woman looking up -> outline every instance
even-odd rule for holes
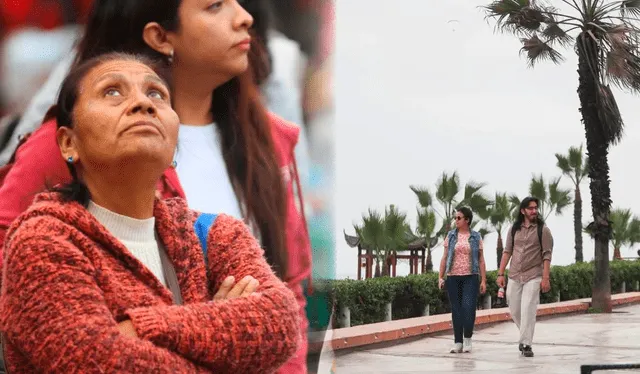
[[[55,112],[58,125],[57,142],[73,179],[55,192],[38,194],[32,206],[13,223],[7,233],[3,283],[0,298],[0,326],[3,336],[5,366],[13,373],[62,372],[102,373],[109,372],[203,373],[272,372],[294,354],[299,340],[299,309],[293,294],[276,276],[263,258],[263,251],[242,222],[227,215],[214,216],[189,210],[181,198],[162,200],[155,198],[157,180],[172,161],[177,140],[178,117],[171,107],[170,91],[160,68],[143,58],[115,53],[91,59],[74,68],[62,86]]]

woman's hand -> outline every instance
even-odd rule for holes
[[[256,291],[259,285],[259,281],[254,278],[250,276],[246,276],[242,279],[234,286],[235,279],[233,276],[229,276],[224,280],[219,289],[217,293],[214,295],[213,300],[216,301],[227,299],[233,299],[239,297],[243,297],[248,296]]]
[[[121,334],[127,336],[135,338],[138,338],[135,328],[131,320],[124,320],[118,324],[118,328]]]
[[[485,294],[486,290],[486,281],[484,278],[482,281],[481,279],[480,288],[480,292],[481,294]]]
[[[443,289],[444,288],[445,280],[443,278],[439,278],[438,285],[439,289]]]

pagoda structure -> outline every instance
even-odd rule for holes
[[[407,233],[407,242],[409,243],[406,248],[394,251],[388,255],[384,262],[387,272],[390,276],[395,277],[398,260],[409,259],[410,274],[418,274],[426,272],[426,242],[425,238],[420,238],[411,233]],[[364,279],[373,278],[373,268],[376,257],[373,249],[365,247],[358,236],[352,236],[344,232],[344,237],[347,244],[352,248],[358,248],[358,263],[357,272],[358,280],[362,280],[362,269],[365,269]]]

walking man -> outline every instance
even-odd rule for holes
[[[507,300],[512,318],[520,332],[519,345],[520,352],[526,357],[533,357],[532,342],[535,328],[537,308],[539,301],[539,294],[541,290],[545,293],[550,290],[550,264],[552,255],[553,243],[552,234],[538,213],[539,201],[536,197],[528,197],[522,200],[518,217],[511,228],[506,238],[506,247],[503,253],[497,279],[498,287],[506,287],[504,273],[510,259],[509,280],[506,292]]]

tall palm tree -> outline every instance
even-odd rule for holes
[[[560,177],[553,179],[547,184],[542,175],[532,177],[529,190],[530,195],[540,199],[539,213],[544,218],[545,222],[553,212],[556,215],[561,215],[566,207],[570,205],[572,201],[571,196],[571,191],[560,187],[561,178]]]
[[[602,0],[556,0],[556,3],[570,9],[570,13],[562,13],[557,9],[541,1],[529,0],[495,0],[483,8],[488,18],[496,19],[497,29],[518,35],[523,44],[521,51],[527,55],[530,66],[534,66],[538,61],[549,60],[557,64],[563,61],[562,54],[555,48],[573,46],[578,56],[578,94],[585,131],[587,153],[589,158],[589,172],[592,209],[594,220],[591,224],[595,237],[595,271],[593,284],[592,301],[594,307],[609,313],[612,309],[609,270],[609,240],[611,233],[609,217],[611,205],[608,158],[609,147],[617,143],[623,137],[623,121],[609,83],[636,93],[640,91],[640,57],[637,52],[640,30],[636,25],[636,17],[640,16],[640,2],[636,0],[608,1]]]
[[[556,153],[557,162],[557,166],[565,176],[569,177],[574,186],[574,225],[575,247],[575,261],[578,263],[583,261],[582,220],[582,201],[580,187],[583,180],[588,174],[588,158],[583,155],[583,148],[581,144],[580,147],[570,147],[567,154],[562,154]]]
[[[621,252],[621,247],[626,246],[631,248],[636,244],[640,243],[640,219],[632,214],[630,209],[615,209],[611,212],[610,217],[612,224],[613,234],[612,239],[614,251],[613,254],[613,259],[616,260],[622,259]]]
[[[514,215],[514,211],[516,211],[519,204],[519,201],[514,205],[513,201],[509,199],[509,196],[505,193],[496,193],[494,203],[490,210],[489,222],[490,224],[498,235],[496,251],[497,259],[497,265],[499,268],[504,248],[502,233],[507,226],[513,221]]]

